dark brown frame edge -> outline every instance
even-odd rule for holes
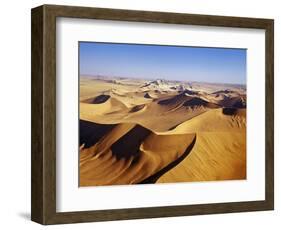
[[[274,210],[274,77],[273,72],[274,66],[274,21],[269,19],[248,18],[202,15],[139,11],[67,6],[49,5],[45,5],[32,9],[32,113],[32,144],[31,171],[32,175],[31,182],[31,220],[43,224],[54,224],[101,221],[179,216],[205,214],[226,213],[250,211],[269,210]],[[56,213],[56,17],[64,17],[97,19],[131,21],[157,23],[164,23],[198,25],[264,29],[266,33],[266,152],[266,174],[265,189],[266,199],[262,201],[223,203],[157,207],[124,209],[95,211],[64,212]]]

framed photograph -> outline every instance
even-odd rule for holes
[[[42,224],[53,224],[207,214],[268,210],[274,210],[274,87],[273,62],[274,58],[273,19],[247,18],[156,12],[50,5],[43,5],[32,10],[32,204],[31,219]]]

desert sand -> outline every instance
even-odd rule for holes
[[[80,155],[79,186],[114,185],[154,183],[165,183],[226,180],[237,180],[246,179],[246,91],[245,86],[240,85],[212,84],[208,83],[134,79],[98,76],[80,76]]]

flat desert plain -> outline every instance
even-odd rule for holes
[[[154,183],[171,183],[246,179],[246,87],[241,85],[216,84],[193,82],[184,82],[159,80],[148,80],[98,76],[80,76],[80,122],[79,126],[80,138],[80,151],[79,186],[117,185]]]

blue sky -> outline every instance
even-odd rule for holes
[[[240,49],[211,48],[197,47],[175,46],[146,45],[130,44],[103,43],[88,42],[79,42],[80,71],[80,75],[100,75],[152,79],[161,79],[187,81],[209,82],[218,83],[223,83],[246,84],[246,49]]]

